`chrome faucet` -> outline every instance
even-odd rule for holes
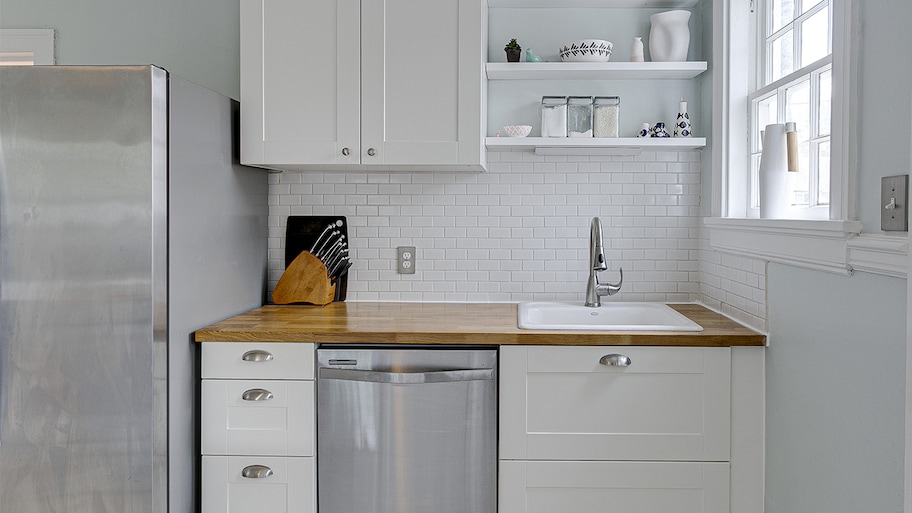
[[[600,296],[612,295],[620,291],[623,281],[623,272],[620,268],[620,281],[616,284],[599,284],[597,272],[608,270],[607,263],[603,248],[601,223],[598,217],[594,217],[591,222],[589,248],[590,252],[589,265],[589,276],[586,291],[586,301],[585,306],[590,307],[601,307]]]

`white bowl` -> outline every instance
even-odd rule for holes
[[[613,43],[605,40],[591,39],[584,39],[565,44],[560,47],[560,57],[562,61],[571,62],[604,62],[609,60],[613,47]]]
[[[528,125],[507,125],[502,127],[504,132],[508,137],[525,137],[529,135],[531,131],[532,127]]]

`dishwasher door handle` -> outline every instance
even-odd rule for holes
[[[319,369],[319,378],[324,379],[329,379],[390,384],[415,384],[455,382],[485,380],[494,380],[495,369],[468,369],[424,372],[385,372],[365,370],[332,368],[324,367]]]

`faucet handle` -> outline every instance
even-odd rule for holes
[[[608,296],[613,295],[620,291],[623,283],[623,269],[619,267],[619,272],[620,276],[619,281],[615,284],[604,284],[603,286],[607,292]]]

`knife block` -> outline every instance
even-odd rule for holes
[[[331,303],[334,299],[336,291],[336,285],[332,284],[327,276],[327,268],[319,259],[307,251],[302,251],[288,266],[278,282],[272,294],[273,303],[278,304],[307,303],[321,306]]]
[[[310,251],[327,225],[331,224],[348,239],[347,218],[343,216],[288,216],[285,237],[285,264],[286,270],[302,251]],[[349,276],[346,272],[335,280],[335,294],[334,301],[344,301],[346,298],[347,284]]]

